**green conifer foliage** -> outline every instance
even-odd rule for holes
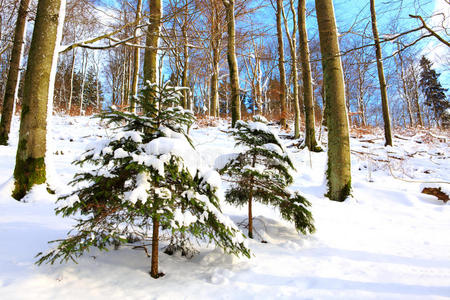
[[[419,84],[425,97],[424,104],[432,107],[435,115],[435,121],[439,124],[440,120],[442,124],[442,127],[447,128],[449,127],[450,120],[448,119],[449,115],[450,103],[448,98],[445,93],[446,93],[448,89],[444,89],[439,81],[440,74],[435,71],[432,67],[432,62],[423,55],[420,61],[420,65],[422,70]]]
[[[226,179],[232,183],[231,187],[226,193],[226,200],[231,203],[240,206],[248,204],[249,214],[248,236],[253,239],[252,212],[252,201],[257,201],[267,205],[271,205],[279,208],[283,218],[289,221],[293,221],[297,230],[305,234],[314,232],[313,218],[308,208],[311,204],[298,193],[293,193],[287,188],[293,181],[290,171],[294,169],[293,165],[286,151],[279,140],[263,122],[248,122],[238,121],[235,130],[230,131],[236,142],[236,146],[242,146],[245,150],[234,155],[218,172],[227,176]]]
[[[129,237],[152,241],[152,257],[151,276],[156,278],[162,275],[158,271],[158,251],[159,233],[162,229],[168,235],[184,235],[212,241],[227,252],[232,254],[249,256],[249,251],[245,246],[245,236],[241,233],[230,219],[220,213],[218,188],[220,184],[220,177],[218,173],[201,165],[201,158],[192,145],[185,130],[195,121],[192,113],[183,109],[179,105],[182,96],[181,89],[168,86],[159,87],[154,84],[149,84],[135,101],[143,107],[144,115],[113,110],[102,115],[102,119],[115,128],[112,136],[104,139],[92,146],[75,164],[92,166],[89,170],[76,175],[72,183],[76,187],[75,191],[58,199],[60,206],[55,213],[67,216],[82,214],[69,237],[58,241],[55,249],[45,254],[41,254],[38,263],[74,260],[91,247],[107,250],[109,246],[128,242]],[[151,102],[143,101],[149,93],[155,97]]]

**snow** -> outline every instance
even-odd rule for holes
[[[326,191],[324,176],[326,164],[326,153],[313,153],[287,148],[296,170],[291,190],[301,192],[311,203],[317,231],[313,236],[304,236],[297,233],[293,225],[285,222],[273,208],[258,204],[253,206],[255,239],[247,241],[252,254],[251,259],[230,256],[202,241],[196,246],[201,253],[191,259],[160,253],[160,270],[167,275],[156,280],[149,277],[150,260],[142,250],[127,247],[102,253],[94,249],[80,259],[78,264],[34,266],[35,254],[53,247],[46,242],[64,237],[75,221],[54,214],[56,196],[48,193],[45,185],[35,186],[22,204],[9,196],[13,187],[12,174],[14,167],[19,122],[16,116],[12,125],[11,146],[0,146],[0,299],[188,299],[450,299],[450,201],[446,204],[429,195],[421,194],[422,187],[442,187],[443,191],[449,192],[449,182],[450,166],[448,138],[439,138],[439,134],[400,135],[394,139],[394,147],[384,148],[381,133],[351,138],[353,197],[342,203],[329,201],[322,196]],[[95,149],[99,155],[107,153],[103,141],[108,135],[98,121],[84,117],[54,117],[51,135],[55,152],[51,153],[55,171],[61,184],[60,190],[71,189],[66,185],[81,168],[70,163],[85,151],[87,144],[98,145]],[[227,188],[227,183],[220,184],[216,172],[207,173],[207,169],[233,155],[235,141],[224,132],[226,124],[213,128],[191,129],[195,150],[181,139],[171,144],[164,138],[151,146],[155,161],[159,160],[155,154],[176,153],[186,159],[186,166],[201,172],[207,183]],[[233,226],[246,220],[247,207],[233,207],[222,202],[222,210],[228,219],[227,226]],[[136,188],[128,194],[125,201],[136,202],[146,188],[143,173]],[[194,217],[188,213],[179,211],[174,218],[180,226],[194,222]],[[197,151],[206,162],[195,161],[191,151]],[[68,198],[65,203],[74,203],[77,198]],[[280,140],[286,146],[293,141]],[[189,197],[201,197],[190,192]],[[206,207],[215,209],[209,201]]]
[[[148,192],[146,191],[150,190],[150,184],[148,181],[148,174],[144,173],[140,173],[137,177],[136,182],[136,188],[131,191],[125,193],[124,201],[128,201],[134,204],[139,200],[144,204],[147,200],[148,196]]]

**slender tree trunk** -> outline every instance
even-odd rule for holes
[[[183,65],[182,82],[182,86],[186,88],[188,87],[188,81],[189,59],[189,51],[188,42],[189,42],[187,29],[188,31],[188,20],[189,8],[189,4],[186,0],[184,10],[184,19],[182,28],[183,40],[184,45],[183,46],[183,58],[184,60]],[[183,98],[182,102],[183,104],[183,108],[188,109],[190,108],[189,94],[189,90],[185,89],[187,90],[183,90]]]
[[[411,69],[413,80],[413,95],[417,112],[417,118],[419,125],[423,127],[423,123],[421,110],[419,100],[419,90],[418,83],[419,81],[416,75],[416,71],[412,65]]]
[[[227,56],[228,60],[230,77],[231,89],[231,93],[232,127],[235,127],[237,121],[241,119],[240,100],[240,95],[239,72],[238,65],[236,56],[235,43],[235,15],[234,17],[235,1],[233,0],[222,0],[226,9],[226,15],[228,35],[228,47]]]
[[[345,96],[345,87],[342,68],[333,4],[332,0],[316,0],[315,2],[318,22],[323,73],[325,99],[326,103],[327,124],[328,130],[328,167],[327,171],[328,187],[329,188],[327,196],[332,200],[339,201],[344,201],[350,193],[351,187],[350,150],[349,133],[349,129]]]
[[[127,57],[127,74],[126,81],[125,100],[129,110],[130,108],[130,95],[132,80],[132,55],[131,51],[126,51],[128,52]]]
[[[83,109],[84,97],[84,93],[86,77],[87,69],[87,53],[85,52],[83,53],[82,72],[82,80],[81,84],[80,101],[80,116],[83,115],[84,115]]]
[[[71,115],[71,110],[73,98],[74,83],[73,85],[74,78],[75,62],[76,53],[76,49],[75,47],[72,51],[72,58],[71,69],[70,84],[70,88],[68,106],[68,114]]]
[[[60,42],[65,9],[60,0],[39,0],[38,5],[25,78],[23,104],[22,108],[19,138],[14,174],[15,182],[15,188],[12,196],[17,199],[23,198],[33,185],[45,183],[46,179],[46,167],[45,162],[47,131],[47,116],[52,112],[47,109],[52,107],[54,86],[54,80],[56,73],[57,53],[56,49]]]
[[[147,30],[146,41],[146,46],[144,58],[144,82],[149,81],[152,83],[157,83],[158,65],[158,53],[159,39],[161,27],[162,9],[162,5],[161,0],[150,0],[149,2],[150,16],[149,21],[150,23]]]
[[[254,189],[251,189],[249,194],[248,205],[248,237],[253,239],[253,223],[252,208],[253,190]],[[253,183],[251,182],[250,184],[252,185]],[[252,180],[253,182],[253,177]]]
[[[379,40],[377,25],[375,6],[375,0],[370,0],[370,5],[372,25],[373,36],[376,50],[376,56],[378,75],[380,87],[382,106],[384,124],[385,138],[385,146],[392,146],[392,138],[391,125],[388,102],[386,82],[384,74],[382,58],[382,52]]]
[[[130,103],[130,111],[135,112],[136,107],[135,101],[135,97],[137,97],[138,89],[139,74],[140,66],[140,48],[136,47],[135,46],[134,50],[133,61],[133,71],[132,78],[131,95],[132,95]],[[137,4],[135,22],[137,27],[140,24],[142,8],[142,0],[138,0]],[[134,38],[135,36],[134,44],[140,44],[140,38],[136,37],[139,35],[140,29],[136,28],[134,31]]]
[[[253,238],[253,217],[252,210],[253,192],[254,178],[255,177],[251,176],[249,184],[250,189],[248,201],[248,236],[249,238]],[[256,165],[256,155],[253,155],[252,160],[252,167],[254,168]]]
[[[294,6],[293,0],[290,0],[290,7],[293,19],[293,28],[292,36],[290,33],[287,19],[282,5],[281,9],[282,13],[284,22],[285,29],[287,36],[290,48],[291,58],[291,69],[293,84],[293,91],[294,113],[295,116],[294,121],[294,138],[297,139],[300,137],[300,123],[301,119],[299,98],[298,96],[299,90],[297,61],[297,49],[296,34],[297,30],[296,13]]]
[[[23,56],[24,40],[26,32],[26,26],[27,12],[30,0],[21,0],[19,6],[14,36],[13,47],[12,49],[8,75],[6,83],[0,126],[0,145],[7,145],[9,136],[12,118],[14,111],[14,105],[18,97],[18,92],[20,71],[22,56]]]
[[[99,72],[97,68],[96,73],[96,103],[97,111],[100,112],[101,110],[100,104],[100,100],[99,79]]]
[[[159,244],[159,222],[158,217],[154,217],[153,220],[153,224],[152,245],[151,266],[150,276],[156,279],[159,278],[161,274],[159,274],[158,269]]]
[[[182,77],[182,83],[181,83],[183,87],[188,87],[188,78],[189,58],[188,47],[187,42],[188,44],[187,32],[184,32],[184,36],[185,42],[183,54],[184,55],[184,59]],[[190,108],[189,97],[189,91],[186,89],[187,90],[183,90],[183,108],[188,109]]]
[[[298,20],[299,34],[300,56],[301,67],[302,71],[303,93],[303,99],[305,115],[305,140],[304,145],[311,151],[319,151],[323,150],[317,145],[315,134],[315,121],[313,95],[312,76],[310,62],[310,55],[306,23],[306,0],[299,0],[298,5]]]
[[[287,117],[286,94],[286,75],[284,63],[285,61],[284,54],[284,50],[283,33],[281,25],[281,19],[283,3],[283,0],[277,0],[277,9],[276,13],[277,31],[278,47],[279,61],[278,65],[280,76],[280,97],[281,113],[281,117],[280,122],[281,128],[287,128]]]
[[[209,114],[213,117],[218,117],[219,97],[218,91],[219,83],[219,67],[220,51],[218,47],[214,46],[213,47],[212,51],[213,53],[213,59],[212,64],[213,72],[211,78],[211,90],[210,94],[211,100],[210,100],[212,108]]]
[[[398,56],[400,67],[400,73],[402,82],[402,86],[404,98],[407,108],[408,115],[410,126],[413,127],[414,125],[412,110],[411,101],[409,98],[409,94],[407,89],[407,85],[405,76],[403,60],[402,56],[401,51],[398,52]]]
[[[210,101],[212,108],[210,111],[210,116],[215,117],[219,117],[219,96],[218,92],[219,86],[219,73],[220,51],[221,37],[220,22],[218,8],[213,10],[213,15],[211,27],[211,35],[212,57],[212,71],[210,91]]]
[[[366,119],[364,109],[364,107],[362,95],[359,97],[358,98],[358,109],[360,113],[361,122],[361,126],[366,127]]]

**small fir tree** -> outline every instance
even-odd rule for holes
[[[435,118],[437,123],[441,120],[444,125],[448,123],[447,117],[446,110],[450,108],[450,104],[445,93],[447,90],[442,87],[438,79],[440,74],[431,68],[433,64],[424,55],[420,61],[420,64],[422,71],[420,75],[420,86],[423,93],[425,97],[425,105],[432,107],[435,114]]]
[[[178,106],[181,96],[180,89],[166,85],[161,88],[153,84],[146,87],[136,101],[143,109],[143,115],[113,110],[100,116],[110,125],[115,125],[114,135],[102,140],[92,147],[78,160],[73,163],[81,166],[90,165],[92,169],[76,175],[72,182],[77,188],[74,192],[58,199],[60,206],[55,212],[65,217],[81,214],[80,218],[67,238],[57,241],[57,247],[46,254],[41,253],[37,263],[74,260],[90,248],[95,247],[105,251],[112,244],[116,245],[128,242],[131,237],[143,240],[151,239],[152,244],[151,261],[151,276],[157,278],[162,275],[158,270],[159,236],[161,229],[173,236],[186,235],[213,241],[227,252],[237,255],[242,254],[248,257],[250,252],[245,246],[245,238],[232,221],[220,213],[218,188],[220,184],[220,177],[218,173],[201,165],[201,157],[193,148],[185,129],[195,121],[192,113]],[[148,94],[154,101],[144,102]]]
[[[293,181],[290,171],[294,169],[293,165],[286,151],[279,140],[271,130],[263,122],[247,122],[239,121],[235,130],[231,130],[231,135],[235,138],[236,146],[244,146],[244,150],[231,158],[218,172],[227,176],[227,180],[232,183],[231,187],[226,193],[226,200],[230,203],[240,206],[248,204],[248,236],[253,239],[252,204],[254,200],[267,205],[271,205],[279,208],[283,218],[294,222],[296,229],[304,234],[315,232],[312,215],[308,209],[310,203],[298,193],[293,193],[287,188]]]

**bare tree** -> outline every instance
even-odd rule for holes
[[[385,141],[385,146],[392,146],[392,139],[391,122],[390,118],[387,91],[386,83],[383,66],[382,56],[382,52],[378,33],[376,16],[375,5],[375,0],[370,0],[370,4],[371,18],[373,37],[375,45],[376,52],[376,56],[378,75],[380,88],[382,108],[383,114],[384,125]]]
[[[228,60],[230,77],[231,89],[231,101],[232,123],[232,127],[235,127],[237,121],[241,119],[240,98],[239,70],[236,56],[235,27],[235,0],[222,0],[226,10],[226,17],[228,37],[227,56]]]
[[[306,25],[306,0],[298,0],[298,20],[299,34],[300,56],[302,74],[303,92],[303,99],[305,114],[305,136],[304,145],[311,151],[321,151],[322,149],[318,146],[315,135],[315,119],[313,98],[314,94],[312,83],[312,77],[310,61],[310,54],[307,30]]]
[[[9,67],[9,71],[5,89],[5,93],[2,110],[0,126],[0,145],[7,145],[11,124],[12,117],[14,113],[14,105],[18,96],[20,68],[23,52],[26,32],[27,12],[30,0],[21,0],[19,6],[17,18],[11,55],[11,59]]]
[[[322,63],[327,111],[328,143],[328,163],[327,176],[329,189],[327,195],[331,200],[340,201],[344,201],[350,193],[351,188],[350,147],[348,121],[345,94],[345,87],[342,69],[334,10],[332,0],[315,0],[322,58]]]
[[[47,109],[52,107],[54,74],[56,74],[57,53],[55,49],[59,46],[62,30],[65,6],[61,4],[61,0],[39,0],[37,12],[25,78],[24,95],[19,136],[19,144],[17,152],[15,170],[14,169],[15,187],[12,196],[17,199],[23,198],[33,185],[45,183],[46,179],[46,166],[45,162],[47,125],[47,114],[53,113]]]

